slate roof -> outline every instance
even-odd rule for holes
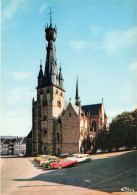
[[[79,115],[79,110],[80,108],[78,106],[71,103],[72,106],[77,115]],[[65,101],[64,108],[66,110],[70,102]],[[80,113],[83,114],[82,110],[80,110]]]
[[[10,143],[14,143],[16,140],[17,139],[12,139],[11,138]]]
[[[4,143],[3,142],[5,139],[6,138],[1,138],[0,141],[0,143]]]
[[[27,136],[26,138],[32,138],[32,129]]]
[[[90,115],[98,115],[99,113],[99,111],[101,108],[102,103],[98,104],[86,105],[82,106],[82,110],[85,111],[86,116],[88,114],[86,113],[90,111]]]
[[[21,142],[23,138],[17,138],[15,142],[13,143],[20,143]]]
[[[24,138],[21,144],[26,144],[27,138]]]
[[[11,139],[4,139],[6,140],[2,143],[5,144],[9,144]]]

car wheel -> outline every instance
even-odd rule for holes
[[[58,169],[62,169],[62,166],[58,166]]]

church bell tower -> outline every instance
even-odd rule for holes
[[[51,9],[50,12],[50,25],[47,24],[46,28],[45,29],[45,37],[48,44],[47,43],[46,50],[46,59],[44,71],[44,73],[42,69],[42,61],[40,64],[40,70],[38,76],[37,96],[36,102],[33,98],[32,109],[32,155],[37,154],[50,154],[55,155],[56,153],[56,134],[57,136],[56,128],[56,124],[64,108],[64,97],[65,93],[64,88],[64,80],[63,78],[61,66],[60,65],[59,74],[58,73],[58,72],[56,56],[55,44],[57,32],[57,28],[52,26]]]

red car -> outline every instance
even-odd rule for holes
[[[54,163],[50,164],[52,166],[50,167],[61,169],[64,167],[73,166],[78,163],[78,161],[74,161],[66,159],[61,159],[59,160]]]

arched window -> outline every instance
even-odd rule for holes
[[[47,130],[45,128],[43,131],[45,135],[47,134]]]
[[[92,131],[96,132],[96,122],[97,121],[93,120],[92,125]]]
[[[61,100],[57,100],[57,105],[60,109],[61,107]]]
[[[51,90],[47,89],[47,94],[51,92],[49,91]]]
[[[46,146],[44,146],[44,151],[46,151]]]
[[[47,119],[47,115],[44,115],[43,117],[43,121],[44,119],[46,121]]]
[[[40,90],[40,95],[43,95],[43,90]]]
[[[47,100],[43,100],[43,107],[46,107],[47,105]]]
[[[57,141],[59,141],[59,132],[57,132]]]

